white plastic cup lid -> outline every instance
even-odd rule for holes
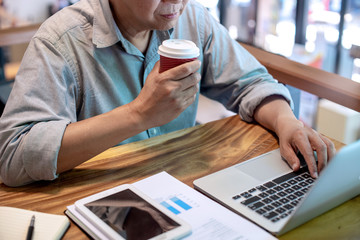
[[[199,48],[192,41],[180,39],[170,39],[163,41],[163,42],[161,46],[159,46],[158,53],[163,56],[170,58],[186,59],[187,58],[195,58],[199,56],[200,54]]]

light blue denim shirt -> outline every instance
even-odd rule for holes
[[[68,124],[98,115],[130,102],[136,98],[141,90],[148,75],[159,58],[157,49],[164,39],[177,38],[192,40],[200,48],[201,74],[200,92],[206,96],[222,103],[230,110],[239,113],[240,117],[246,121],[252,121],[254,109],[265,97],[276,94],[281,95],[291,103],[291,98],[286,88],[271,77],[263,66],[238,44],[229,37],[227,30],[211,17],[206,9],[194,1],[190,1],[175,27],[167,31],[153,31],[151,42],[145,55],[124,38],[115,23],[107,0],[81,0],[80,2],[62,10],[47,20],[40,28],[30,43],[24,57],[12,91],[0,122],[0,175],[3,182],[9,185],[19,185],[38,180],[51,180],[57,177],[56,172],[57,158],[65,128]],[[122,144],[145,139],[172,131],[194,126],[198,102],[197,100],[176,119],[163,126],[150,129],[126,140]]]

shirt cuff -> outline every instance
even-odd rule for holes
[[[276,84],[270,83],[272,84],[262,84],[261,88],[257,88],[255,91],[259,94],[250,94],[244,97],[243,101],[241,101],[239,109],[239,114],[242,119],[247,122],[253,122],[254,120],[254,114],[255,110],[264,99],[270,96],[277,95],[284,97],[284,98],[289,104],[292,110],[294,110],[294,104],[289,91],[284,85],[280,84],[274,85]]]
[[[59,121],[40,122],[34,125],[28,133],[24,140],[23,164],[25,169],[27,173],[32,179],[36,181],[41,180],[53,180],[59,176],[56,174],[57,168],[57,159],[63,135],[66,127],[69,123],[69,121],[61,120]]]

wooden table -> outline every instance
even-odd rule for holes
[[[166,171],[193,188],[192,183],[195,179],[274,149],[278,147],[276,137],[258,125],[242,122],[238,116],[228,118],[146,140],[112,148],[74,169],[61,175],[57,180],[50,182],[38,182],[21,188],[10,188],[0,183],[0,205],[10,206],[56,214],[62,214],[68,205],[73,204],[76,200],[103,190],[125,183],[131,183],[162,171]],[[280,239],[355,239],[360,236],[360,196],[357,197],[284,235]],[[65,235],[63,239],[86,239],[87,237],[77,226],[72,223],[70,228]],[[342,147],[342,143],[334,142],[338,149]]]

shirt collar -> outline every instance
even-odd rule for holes
[[[93,43],[99,48],[104,48],[113,45],[119,41],[119,39],[116,33],[118,29],[113,18],[108,0],[91,0],[94,8],[93,37]]]
[[[93,43],[99,48],[105,48],[114,45],[120,41],[127,52],[131,53],[132,51],[134,54],[134,47],[128,40],[124,38],[116,24],[115,20],[113,18],[109,3],[109,0],[91,0],[94,7],[93,37]],[[172,29],[165,31],[155,31],[157,36],[158,36],[160,41],[170,38],[173,31]]]

